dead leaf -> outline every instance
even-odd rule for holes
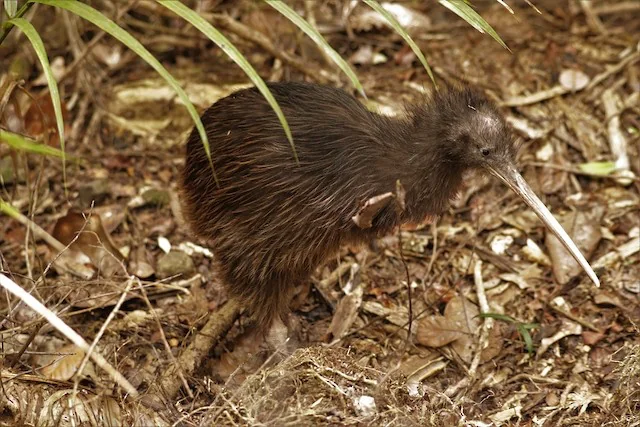
[[[329,342],[341,338],[346,335],[358,316],[358,312],[362,303],[362,286],[359,286],[348,295],[346,295],[341,299],[331,320],[331,324],[327,333],[327,341]]]
[[[85,352],[73,344],[69,344],[58,349],[58,354],[39,359],[44,366],[40,371],[46,378],[63,381],[68,381],[74,376],[85,356]],[[89,376],[95,376],[95,371],[92,362],[88,362],[84,370],[84,375]]]
[[[419,344],[429,347],[437,348],[448,344],[460,338],[465,334],[461,331],[456,329],[457,325],[452,321],[443,316],[435,315],[437,316],[430,316],[421,320],[418,324],[416,335],[416,339]]]
[[[394,304],[390,304],[386,306],[378,302],[372,301],[365,301],[362,305],[363,310],[367,312],[384,318],[394,325],[406,328],[408,325],[408,311],[406,307]]]
[[[628,309],[628,305],[623,302],[620,297],[616,295],[605,290],[598,290],[597,294],[594,297],[594,301],[597,305],[604,306],[615,306],[624,310]]]
[[[100,272],[103,277],[110,277],[121,268],[120,263],[124,258],[107,233],[104,229],[100,216],[95,212],[85,217],[81,212],[70,210],[66,215],[62,217],[56,222],[52,235],[64,245],[69,245],[70,249],[84,254],[89,258],[91,262]]]
[[[233,384],[240,384],[252,373],[259,368],[266,358],[266,354],[261,351],[264,340],[262,337],[258,337],[255,331],[248,331],[236,339],[233,351],[223,353],[218,361],[213,368],[215,374],[216,374],[226,381],[230,379]]]
[[[582,335],[583,341],[586,345],[592,346],[596,344],[600,341],[606,336],[605,333],[601,332],[587,331],[583,331]]]
[[[554,194],[561,190],[566,184],[569,174],[563,170],[555,169],[539,168],[537,172],[540,190],[543,194],[549,195]],[[552,163],[562,165],[566,163],[561,155],[556,153],[553,157]]]
[[[605,209],[601,206],[594,206],[592,209],[573,212],[558,219],[561,224],[585,256],[588,259],[598,245],[602,235],[600,230],[601,222]],[[566,284],[574,277],[578,275],[583,271],[581,267],[563,246],[555,235],[547,230],[546,233],[545,243],[551,259],[554,276],[557,282],[562,285]]]
[[[48,92],[33,101],[24,116],[24,121],[26,133],[30,136],[37,139],[44,136],[44,141],[49,145],[55,147],[59,147],[59,137],[54,108]],[[65,123],[69,123],[69,113],[65,102],[61,101],[62,116]],[[64,134],[69,132],[69,127],[65,124]]]
[[[467,364],[472,360],[477,343],[477,334],[480,324],[478,307],[460,296],[454,296],[446,306],[444,316],[431,316],[419,322],[416,335],[416,339],[420,344],[431,347],[441,347],[450,343],[452,348]],[[483,349],[481,356],[481,362],[488,361],[501,352],[502,348],[502,336],[501,331],[495,323],[489,335],[487,347]]]
[[[470,302],[465,298],[457,296],[448,303],[445,309],[445,317],[452,321],[461,333],[461,337],[452,343],[453,350],[467,363],[471,362],[476,344],[476,336],[480,323],[478,307]]]

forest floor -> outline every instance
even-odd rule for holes
[[[85,356],[33,312],[8,295],[2,300],[2,425],[251,425],[589,425],[640,426],[640,43],[640,11],[636,2],[533,1],[541,14],[523,2],[513,2],[513,15],[496,2],[479,2],[479,10],[511,50],[475,30],[434,1],[411,2],[411,33],[431,64],[438,84],[474,85],[496,101],[522,144],[518,161],[522,174],[586,254],[603,284],[597,289],[524,203],[499,181],[478,175],[469,180],[449,211],[431,224],[401,230],[402,249],[396,233],[366,248],[348,247],[316,271],[312,283],[301,283],[292,304],[289,347],[273,354],[261,350],[254,341],[250,324],[242,316],[197,366],[186,375],[173,366],[212,314],[228,300],[205,242],[195,240],[181,222],[176,190],[192,120],[167,84],[146,65],[108,36],[88,45],[100,33],[87,24],[43,7],[33,18],[59,75],[67,125],[67,152],[66,189],[60,159],[12,155],[0,145],[0,196],[68,248],[61,263],[57,251],[17,220],[0,216],[0,270],[36,296],[88,341],[99,335],[97,350],[144,396],[128,399],[92,361],[79,378],[72,376]],[[334,48],[349,61],[362,82],[371,107],[386,114],[402,114],[404,104],[420,101],[434,86],[407,44],[361,4],[345,16],[345,1],[299,3]],[[177,78],[199,110],[248,83],[246,76],[215,46],[154,2],[137,2],[118,22],[139,38]],[[220,15],[203,14],[219,24],[266,80],[322,80],[355,92],[312,42],[270,8],[250,2],[202,2],[203,6],[218,3],[215,14],[230,14],[249,34],[233,28]],[[31,48],[15,32],[1,47],[0,70],[26,63],[25,89],[3,107],[0,124],[37,137],[48,133],[50,145],[58,143],[47,93]],[[250,40],[258,35],[271,41],[278,59]],[[169,376],[180,393],[153,390]],[[408,284],[412,294],[412,326],[409,334]],[[623,164],[628,157],[628,172],[613,171],[611,163]],[[76,378],[76,407],[68,409]],[[47,19],[65,25],[45,27]]]

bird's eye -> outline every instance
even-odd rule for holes
[[[487,148],[482,148],[481,150],[481,154],[486,157],[487,156],[490,154],[490,150]]]

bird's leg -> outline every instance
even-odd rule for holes
[[[279,315],[274,318],[274,319],[271,325],[267,331],[265,335],[265,342],[272,350],[277,351],[287,352],[287,344],[289,340],[288,334],[289,330]]]

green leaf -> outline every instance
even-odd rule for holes
[[[427,61],[422,52],[403,26],[398,22],[396,18],[385,9],[375,0],[364,0],[365,3],[385,18],[391,26],[407,43],[418,58],[427,72],[434,85],[437,86],[431,69],[427,62]]]
[[[578,165],[580,171],[587,174],[591,175],[600,176],[608,176],[615,172],[617,168],[614,162],[608,161],[603,162],[593,162],[585,163]]]
[[[528,330],[523,327],[522,328],[522,324],[518,324],[520,325],[517,325],[517,329],[520,334],[522,337],[525,343],[525,345],[529,354],[533,354],[534,349],[533,342],[532,338]]]
[[[0,199],[0,213],[3,213],[8,216],[15,219],[19,218],[21,216],[20,214],[14,207],[7,203],[1,198]]]
[[[492,318],[498,320],[504,321],[510,323],[517,323],[517,321],[511,317],[503,314],[496,313],[490,312],[486,312],[488,313],[481,313],[480,312],[479,317],[484,318]]]
[[[294,157],[297,164],[298,158],[295,148],[292,135],[287,121],[280,107],[268,88],[265,82],[242,54],[226,37],[194,11],[183,5],[182,3],[171,0],[158,0],[160,4],[178,15],[187,21],[204,34],[227,54],[245,73],[251,80],[266,99],[278,117],[293,151]]]
[[[497,41],[501,46],[510,51],[510,50],[493,28],[474,10],[463,0],[439,0],[440,4],[447,8],[459,16],[481,33],[487,33]]]
[[[198,113],[186,94],[177,81],[141,43],[111,20],[95,9],[79,1],[73,0],[31,0],[43,4],[58,7],[66,10],[79,16],[95,25],[121,42],[133,51],[152,67],[155,71],[163,77],[176,93],[191,116],[195,124],[203,143],[212,168],[214,179],[218,185],[218,180],[213,165],[207,135]]]
[[[16,14],[17,8],[17,0],[4,0],[4,7],[7,14],[9,18],[13,18]]]
[[[351,81],[352,85],[357,89],[364,98],[366,98],[363,88],[356,75],[345,60],[341,56],[340,54],[333,49],[319,32],[309,23],[281,0],[266,0],[266,3],[278,11],[306,34],[319,46],[323,49],[334,62],[348,77]]]
[[[526,330],[529,330],[539,328],[540,324],[536,323],[521,323],[520,326]]]
[[[0,129],[0,141],[3,141],[16,150],[34,153],[42,155],[51,156],[62,158],[65,157],[64,152],[55,148],[49,146],[45,144],[42,144],[18,134],[10,132]]]
[[[480,313],[479,316],[483,318],[491,318],[509,323],[515,324],[517,330],[522,337],[525,343],[527,350],[530,354],[533,353],[533,341],[531,336],[528,330],[534,329],[539,327],[539,324],[535,323],[522,323],[511,317],[503,314],[488,312],[490,313]]]
[[[64,125],[60,98],[57,83],[53,74],[44,45],[41,38],[31,23],[23,18],[18,17],[10,20],[9,22],[19,28],[27,37],[31,43],[41,63],[48,85],[53,107],[60,141],[61,153],[61,157],[63,164],[63,180],[66,189],[66,157],[64,153],[65,149],[64,130]]]

